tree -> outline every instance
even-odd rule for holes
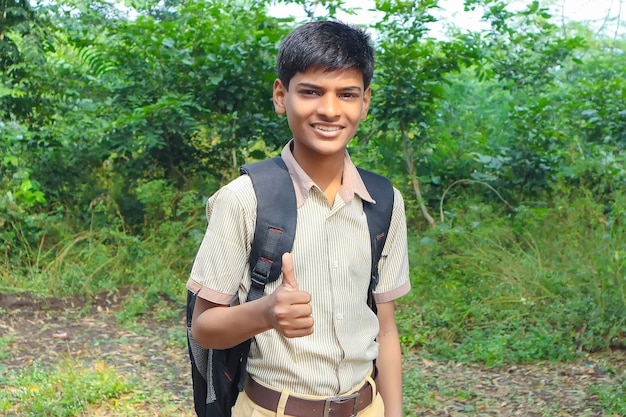
[[[437,224],[429,213],[421,188],[417,165],[418,155],[424,155],[426,147],[422,146],[429,140],[429,124],[436,112],[438,100],[442,95],[446,74],[454,72],[476,59],[476,45],[472,37],[460,34],[449,40],[437,39],[428,37],[428,24],[436,21],[431,12],[439,3],[435,0],[427,1],[380,1],[376,3],[378,10],[384,13],[383,19],[374,26],[377,36],[377,67],[374,87],[375,93],[372,102],[373,130],[378,146],[389,149],[387,155],[404,155],[405,169],[422,214],[430,226]],[[391,162],[387,158],[386,165]]]
[[[493,153],[481,159],[490,163],[499,155],[505,155],[508,163],[497,174],[497,188],[505,188],[509,198],[519,201],[537,197],[549,190],[561,163],[560,151],[567,140],[558,115],[560,106],[557,96],[553,95],[553,87],[562,68],[570,64],[583,43],[580,37],[564,37],[546,9],[537,1],[533,1],[525,8],[517,12],[510,11],[507,2],[495,0],[465,2],[471,7],[484,6],[485,12],[484,18],[492,25],[483,35],[485,56],[484,65],[478,68],[480,77],[493,78],[510,93],[508,124],[511,128],[508,139],[493,142]]]
[[[107,201],[131,223],[140,224],[142,206],[134,193],[135,188],[146,182],[165,179],[180,191],[202,183],[201,189],[208,193],[215,184],[233,175],[233,168],[250,156],[261,158],[287,137],[286,125],[277,123],[270,98],[277,44],[285,29],[275,19],[265,16],[265,2],[232,1],[227,8],[222,1],[205,1],[186,4],[170,3],[157,7],[151,4],[131,20],[109,3],[91,0],[69,5],[59,3],[40,7],[39,14],[44,17],[45,31],[34,32],[31,38],[21,37],[22,51],[30,49],[33,41],[39,42],[38,55],[27,60],[20,90],[31,102],[31,117],[27,122],[36,131],[25,154],[30,154],[32,170],[42,182],[43,189],[66,206],[85,207],[105,196]],[[267,147],[257,146],[257,154],[249,153],[254,143],[265,143]]]

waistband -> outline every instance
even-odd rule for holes
[[[352,417],[372,403],[375,394],[374,389],[368,379],[363,386],[357,391],[351,394],[342,396],[332,397],[325,399],[311,399],[290,395],[287,399],[284,412],[287,415],[302,417]],[[245,386],[245,390],[249,398],[258,405],[266,409],[273,411],[277,410],[282,395],[281,391],[275,390],[265,386],[248,377]]]

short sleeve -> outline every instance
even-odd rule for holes
[[[229,304],[235,296],[243,280],[249,277],[249,266],[248,262],[251,244],[254,233],[256,210],[256,199],[250,178],[246,176],[241,176],[216,192],[209,200],[207,204],[207,212],[208,226],[193,264],[187,288],[202,298],[218,304]]]
[[[409,292],[411,288],[409,273],[407,231],[404,201],[400,192],[394,188],[394,203],[391,222],[387,238],[379,264],[379,282],[374,292],[375,299],[377,303],[382,303],[394,300]]]

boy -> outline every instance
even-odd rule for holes
[[[379,265],[380,279],[375,294],[378,310],[377,316],[367,305],[371,252],[367,222],[361,201],[373,201],[345,149],[367,114],[371,93],[369,85],[373,74],[374,58],[369,36],[359,28],[336,22],[325,21],[304,24],[290,33],[281,44],[278,61],[278,78],[273,85],[273,99],[277,114],[286,114],[293,137],[281,153],[293,180],[297,203],[297,229],[292,252],[283,255],[282,277],[265,287],[265,297],[244,304],[250,285],[249,254],[255,227],[256,201],[250,178],[244,175],[219,190],[207,203],[208,227],[186,287],[198,295],[193,315],[192,334],[197,343],[207,348],[225,349],[253,337],[247,366],[248,380],[233,409],[233,417],[265,416],[332,417],[397,417],[402,416],[402,376],[401,353],[394,313],[394,300],[410,290],[404,205],[400,193],[394,189],[394,208],[388,236]],[[242,304],[229,306],[236,295]]]

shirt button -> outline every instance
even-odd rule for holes
[[[334,268],[338,268],[338,261],[334,261],[333,266]]]
[[[336,316],[337,320],[343,320],[344,315],[342,314],[344,313],[337,313]]]

